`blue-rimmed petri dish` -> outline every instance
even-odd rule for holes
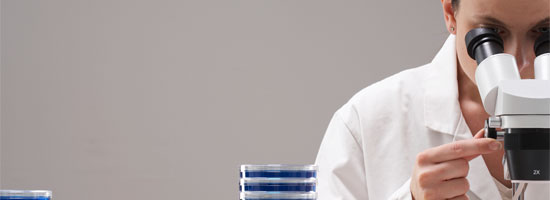
[[[240,195],[240,200],[316,200],[317,194],[314,192],[241,192]]]
[[[317,165],[294,165],[272,164],[268,164],[266,165],[241,165],[240,176],[242,178],[316,178],[317,174]]]
[[[240,181],[240,188],[239,186],[241,192],[255,191],[278,192],[316,192],[316,178],[242,178]]]
[[[52,196],[52,192],[47,190],[0,190],[0,200],[51,200]]]

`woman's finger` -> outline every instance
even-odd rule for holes
[[[439,176],[440,180],[449,180],[459,178],[463,178],[467,176],[469,171],[469,164],[467,160],[461,158],[437,164],[433,168],[435,173]]]
[[[457,196],[449,199],[450,200],[469,200],[469,197],[465,195],[459,195],[461,196]]]
[[[465,178],[456,178],[458,179],[453,179],[442,182],[440,186],[440,196],[441,194],[443,198],[454,198],[454,197],[466,194],[468,191],[470,186],[468,180]]]

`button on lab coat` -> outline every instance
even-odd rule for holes
[[[457,70],[455,44],[455,36],[451,35],[430,64],[404,71],[376,83],[360,91],[335,113],[324,136],[316,161],[319,167],[318,180],[318,200],[347,200],[411,199],[410,190],[410,179],[416,156],[421,151],[457,140],[469,139],[473,137],[462,115],[458,99]],[[472,199],[492,200],[501,198],[499,191],[481,156],[470,161],[470,170],[467,178],[470,184],[470,191],[466,194]],[[549,185],[540,185],[530,184],[526,191],[526,200],[550,199]]]

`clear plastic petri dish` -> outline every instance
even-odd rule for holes
[[[47,190],[0,190],[0,200],[50,200],[52,196],[52,192]]]
[[[294,165],[272,164],[268,164],[266,165],[241,165],[240,176],[242,178],[316,178],[317,174],[317,165]]]
[[[317,182],[315,178],[242,178],[240,181],[240,186],[239,188],[241,192],[256,191],[279,192],[315,192]]]
[[[317,194],[314,192],[241,192],[240,195],[240,200],[314,200],[317,198]]]

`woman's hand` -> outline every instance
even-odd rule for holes
[[[418,200],[447,199],[467,199],[469,198],[465,195],[469,189],[469,184],[466,178],[469,170],[469,161],[480,155],[492,153],[501,149],[503,144],[493,139],[487,138],[482,138],[485,131],[481,130],[474,136],[474,139],[457,141],[425,150],[417,155],[415,164],[411,180],[411,191],[413,198]]]

